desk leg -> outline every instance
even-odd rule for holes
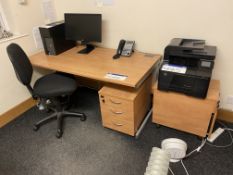
[[[136,140],[140,135],[146,124],[148,120],[152,114],[152,107],[149,112],[147,114],[145,118],[139,128],[135,135]]]

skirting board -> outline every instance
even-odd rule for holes
[[[0,128],[4,126],[8,123],[16,118],[26,111],[32,107],[36,104],[36,101],[32,98],[30,98],[26,100],[14,107],[8,111],[4,113],[0,116]]]
[[[4,113],[0,116],[0,128],[2,127],[19,116],[26,111],[32,107],[36,104],[36,101],[34,99],[30,98],[28,99],[16,106],[10,110]],[[218,115],[217,119],[232,123],[233,123],[233,111],[228,110],[224,109],[219,109],[218,111]]]
[[[218,115],[217,119],[232,123],[233,123],[233,111],[228,110],[224,109],[219,109],[218,111]]]

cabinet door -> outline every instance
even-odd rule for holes
[[[191,133],[204,137],[206,136],[210,121],[212,114],[216,108],[216,105],[212,101],[194,98],[181,94],[169,92],[164,92],[156,90],[154,98],[153,113],[153,122],[173,128]]]

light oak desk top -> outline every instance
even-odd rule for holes
[[[154,67],[157,62],[161,57],[161,55],[155,55],[152,57],[145,56],[145,54],[137,52],[133,53],[131,57],[122,57],[119,59],[114,60],[112,58],[116,51],[115,49],[111,49],[96,47],[93,51],[86,55],[82,54],[76,54],[80,50],[84,48],[80,46],[71,49],[63,53],[56,56],[49,56],[42,52],[31,56],[30,60],[33,66],[64,72],[72,74],[83,77],[110,83],[136,88],[138,88],[141,84],[148,76],[152,71]],[[125,75],[129,77],[123,81],[118,80],[114,80],[105,78],[106,73],[112,73]]]

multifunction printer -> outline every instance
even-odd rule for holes
[[[216,52],[217,48],[214,46],[210,46],[206,45],[204,40],[186,39],[178,38],[174,38],[171,42],[165,49],[164,55],[164,59],[159,71],[158,86],[158,90],[172,91],[184,93],[188,95],[200,98],[205,98],[207,95],[208,89],[212,74],[212,71],[214,67],[214,61],[216,56]]]

